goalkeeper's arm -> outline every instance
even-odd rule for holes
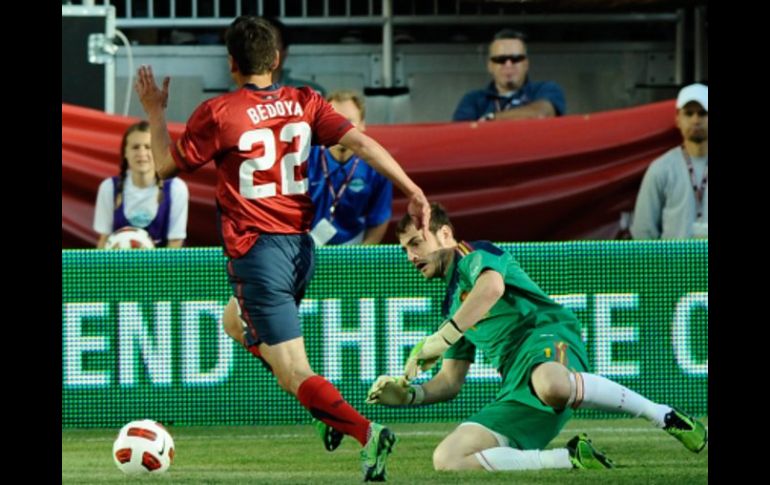
[[[477,279],[475,284],[458,310],[452,317],[457,324],[460,331],[464,332],[484,318],[491,309],[503,295],[505,291],[505,283],[502,275],[496,271],[488,269],[483,271]]]
[[[448,359],[444,359],[440,370],[435,377],[421,385],[423,394],[421,402],[414,404],[429,404],[439,402],[448,401],[456,397],[459,393],[471,364],[471,362],[463,360]]]
[[[502,275],[494,270],[484,270],[477,279],[472,289],[458,310],[442,324],[436,332],[418,342],[412,350],[404,366],[404,377],[407,381],[411,381],[421,372],[432,368],[449,348],[463,337],[464,332],[484,318],[504,293],[505,285]],[[420,395],[416,395],[416,402],[420,402]],[[453,380],[456,376],[450,376]]]

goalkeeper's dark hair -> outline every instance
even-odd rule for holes
[[[444,207],[440,203],[433,202],[431,205],[431,216],[429,226],[430,233],[436,234],[439,229],[445,225],[449,227],[454,234],[454,228]],[[413,225],[411,217],[407,212],[396,225],[395,233],[397,237],[406,232],[409,227]]]

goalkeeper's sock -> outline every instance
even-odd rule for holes
[[[346,402],[334,385],[319,375],[314,375],[302,382],[297,391],[297,397],[301,404],[308,409],[313,417],[340,431],[357,439],[362,445],[366,444],[370,422],[356,411],[351,405]]]
[[[671,411],[670,407],[653,402],[641,395],[615,382],[598,375],[587,373],[576,373],[570,373],[571,395],[568,404],[574,408],[597,409],[613,412],[623,412],[636,417],[643,417],[658,427],[663,428],[665,420],[665,415]]]
[[[508,447],[495,447],[475,453],[475,457],[486,471],[525,470],[533,470],[553,468],[572,468],[573,466],[569,458],[569,452],[565,448],[549,450],[521,450]]]

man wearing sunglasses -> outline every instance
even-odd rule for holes
[[[453,121],[489,121],[499,119],[511,119],[542,118],[563,115],[566,110],[566,102],[562,88],[553,81],[533,82],[528,79],[529,61],[526,48],[524,34],[510,29],[504,29],[497,33],[490,45],[487,68],[493,79],[486,88],[469,92],[462,98],[453,115]]]

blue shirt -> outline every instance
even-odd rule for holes
[[[564,94],[560,86],[553,81],[537,82],[531,82],[527,80],[522,87],[510,96],[499,95],[493,81],[486,88],[468,92],[462,98],[453,115],[453,121],[476,121],[488,113],[503,111],[525,105],[538,100],[547,100],[553,105],[557,116],[565,114],[566,110],[566,103]]]
[[[355,156],[351,157],[346,163],[341,163],[332,157],[328,149],[318,146],[312,146],[308,162],[309,193],[315,206],[315,215],[311,227],[316,226],[321,219],[328,218],[338,232],[326,244],[360,243],[367,228],[379,226],[391,218],[392,185],[389,180],[377,172],[363,160]],[[332,220],[330,210],[335,198],[325,177],[321,156],[325,159],[333,192],[337,195],[345,181],[349,181],[336,206]]]

